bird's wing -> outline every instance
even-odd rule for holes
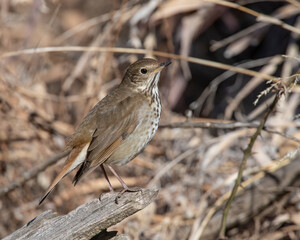
[[[142,99],[138,99],[136,95],[132,96],[129,96],[125,99],[113,107],[111,111],[101,114],[97,115],[97,120],[96,129],[93,134],[92,139],[87,151],[87,155],[85,160],[76,174],[73,181],[75,185],[82,176],[86,174],[105,162],[112,154],[133,131],[135,130],[139,123],[139,112],[146,106],[146,102]]]
[[[53,181],[45,194],[41,199],[39,204],[41,204],[54,188],[61,179],[81,164],[81,166],[73,180],[75,184],[84,175],[91,170],[103,163],[113,152],[134,130],[138,124],[138,114],[131,114],[135,108],[140,109],[141,110],[146,101],[138,101],[138,95],[126,91],[122,89],[116,89],[116,90],[99,102],[95,107],[91,109],[87,116],[83,120],[69,140],[66,147],[71,150],[62,170]]]

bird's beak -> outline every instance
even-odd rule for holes
[[[170,61],[161,63],[160,64],[159,66],[164,67],[166,67],[172,63],[173,62]]]
[[[159,64],[159,66],[153,71],[155,72],[159,72],[164,68],[171,64],[173,62],[169,61],[168,62],[164,62]]]

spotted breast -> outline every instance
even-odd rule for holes
[[[151,92],[152,96],[146,96],[146,99],[140,100],[145,102],[139,110],[139,117],[140,121],[135,129],[131,134],[119,147],[110,157],[110,158],[106,160],[106,164],[113,165],[123,165],[127,163],[140,153],[148,144],[152,139],[157,131],[161,114],[161,105],[158,90],[157,88]]]

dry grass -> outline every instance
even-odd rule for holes
[[[0,51],[0,206],[1,215],[0,238],[8,235],[42,212],[50,208],[63,214],[108,190],[100,170],[92,173],[74,188],[69,177],[65,178],[41,207],[37,207],[38,200],[62,165],[62,161],[50,158],[63,151],[66,138],[71,135],[77,124],[93,105],[119,83],[128,64],[142,57],[155,57],[162,61],[172,58],[174,62],[161,78],[160,87],[163,106],[162,127],[146,150],[129,164],[116,169],[130,186],[156,185],[161,188],[157,202],[112,228],[129,234],[132,239],[215,239],[219,231],[222,208],[232,189],[243,155],[242,149],[246,148],[258,122],[273,100],[274,91],[283,88],[278,82],[293,79],[294,85],[288,85],[284,91],[285,95],[267,121],[266,127],[254,144],[252,154],[248,160],[237,199],[233,204],[226,234],[230,239],[300,239],[299,181],[290,179],[299,175],[300,170],[296,167],[299,160],[299,121],[296,117],[299,113],[299,87],[296,83],[299,77],[299,42],[300,10],[298,1],[241,1],[233,2],[217,0],[199,1],[168,0],[164,1],[121,1],[39,0],[15,1],[1,0],[1,8]],[[271,187],[265,187],[271,173],[276,184]],[[287,175],[275,175],[286,169],[290,169]],[[251,189],[260,190],[258,195],[248,193]],[[120,187],[115,179],[111,177],[112,183],[116,188]],[[251,208],[257,203],[261,203],[257,212]],[[182,124],[169,125],[173,122],[186,122]],[[201,128],[203,122],[211,127]],[[5,192],[4,188],[9,186],[10,190]],[[270,79],[273,84],[268,90]],[[259,95],[259,101],[253,105]]]

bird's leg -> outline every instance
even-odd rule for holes
[[[103,165],[102,163],[101,165],[100,165],[102,170],[104,174],[104,176],[108,184],[109,189],[112,194],[114,191],[114,189],[113,189],[111,184],[108,178],[107,174]],[[100,202],[103,194],[104,193],[101,193],[99,197]]]
[[[114,189],[113,189],[111,184],[108,178],[107,174],[103,165],[104,164],[101,164],[101,168],[104,174],[106,180],[108,184],[110,192],[114,192]]]
[[[122,185],[124,189],[118,194],[115,200],[116,204],[118,204],[118,200],[126,191],[131,192],[136,192],[142,190],[139,188],[129,188],[126,184],[116,172],[109,164],[108,167],[111,171],[116,177]]]
[[[116,172],[109,164],[108,167],[111,171],[116,177],[122,185],[124,189],[129,189],[129,188],[126,184]]]

